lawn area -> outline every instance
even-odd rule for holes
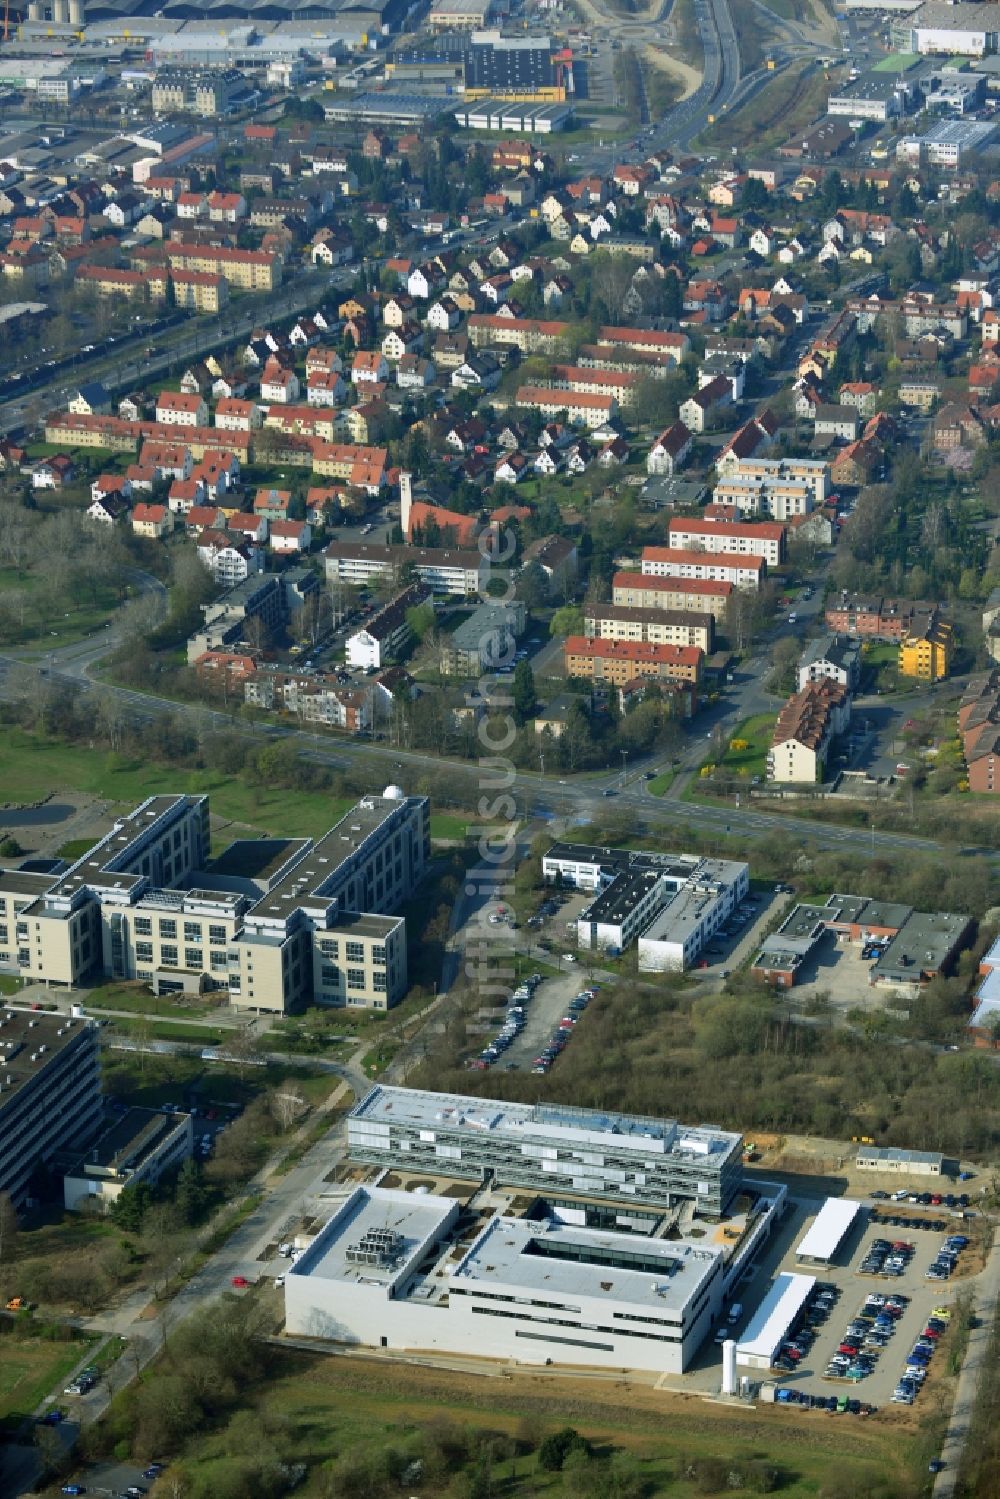
[[[724,1466],[720,1485],[679,1476],[681,1470],[720,1459],[724,1465],[763,1459],[778,1470],[776,1489],[787,1499],[815,1499],[833,1469],[844,1482],[844,1493],[869,1494],[868,1480],[901,1476],[912,1446],[904,1430],[844,1418],[786,1417],[778,1407],[763,1407],[756,1412],[709,1406],[639,1386],[625,1396],[609,1382],[559,1379],[519,1371],[507,1380],[392,1364],[385,1367],[350,1359],[283,1353],[266,1385],[252,1398],[262,1431],[278,1430],[291,1453],[308,1465],[309,1473],[299,1492],[307,1499],[331,1493],[329,1463],[345,1454],[377,1456],[384,1448],[416,1452],[424,1432],[448,1429],[468,1435],[469,1473],[485,1443],[477,1435],[516,1437],[534,1447],[545,1433],[571,1425],[589,1439],[599,1455],[616,1450],[632,1462],[637,1481],[620,1491],[681,1499],[732,1492]],[[513,1499],[544,1494],[551,1499],[576,1499],[582,1493],[619,1491],[585,1486],[589,1465],[549,1473],[539,1465],[536,1450],[512,1456],[500,1449],[490,1467],[490,1492]],[[236,1449],[225,1423],[191,1440],[183,1464],[203,1481],[222,1480]],[[457,1477],[449,1493],[474,1492]],[[740,1492],[771,1491],[748,1487]]]
[[[94,988],[87,993],[84,1003],[88,1009],[112,1011],[124,1011],[139,1016],[186,1021],[212,1018],[216,1007],[192,1001],[186,1004],[182,1000],[153,996],[144,984],[113,981]]]
[[[13,994],[17,992],[20,987],[20,981],[16,976],[10,975],[0,975],[0,994]]]
[[[189,1054],[146,1054],[105,1049],[102,1058],[105,1091],[133,1105],[155,1109],[167,1103],[182,1101],[184,1106],[245,1105],[261,1092],[292,1079],[307,1102],[314,1105],[324,1100],[338,1079],[294,1064],[269,1064],[265,1067],[247,1067],[243,1076],[236,1064],[201,1061],[201,1057]],[[206,1028],[198,1037],[207,1045],[212,1044],[212,1032]]]
[[[95,840],[91,838],[78,838],[69,840],[57,850],[57,856],[63,859],[74,861],[79,858],[91,848]]]
[[[471,831],[475,832],[478,825],[469,822],[467,818],[459,815],[443,813],[432,814],[430,820],[431,840],[464,841]]]
[[[818,117],[829,90],[821,70],[810,72],[810,63],[795,63],[782,72],[737,110],[722,114],[700,134],[699,141],[708,146],[737,147],[762,152],[805,128]]]
[[[766,760],[776,716],[771,714],[758,714],[744,721],[735,728],[720,763],[720,768],[747,778],[757,775],[764,776],[766,769]],[[746,741],[747,749],[732,749],[734,741]]]
[[[869,690],[877,687],[882,693],[895,689],[904,683],[906,679],[901,679],[898,672],[899,648],[894,643],[885,642],[881,643],[867,643],[861,648],[862,669]]]
[[[85,791],[100,798],[131,805],[164,790],[164,769],[143,760],[49,741],[13,727],[0,739],[0,780],[6,799],[13,801],[35,800],[43,791],[61,789]],[[179,771],[172,779],[171,789],[183,794],[210,794],[213,814],[261,831],[289,837],[313,835],[329,828],[333,821],[354,803],[354,798],[336,798],[325,792],[300,792],[254,786],[233,776],[206,769]]]
[[[116,1018],[110,1023],[115,1031],[147,1040],[189,1042],[207,1047],[220,1046],[233,1037],[230,1030],[138,1017],[131,1019]]]
[[[29,1414],[50,1394],[61,1394],[64,1381],[98,1339],[82,1337],[68,1342],[53,1343],[39,1338],[23,1339],[13,1334],[0,1339],[0,1426],[13,1427]]]
[[[39,650],[48,650],[86,638],[105,625],[119,606],[120,602],[116,589],[108,585],[98,589],[95,596],[84,604],[73,605],[65,595],[54,599],[50,581],[43,572],[24,572],[8,567],[0,569],[0,594],[5,600],[3,624],[0,628],[0,643],[8,645],[37,644]]]
[[[672,783],[674,778],[674,772],[671,770],[662,773],[654,777],[647,784],[648,791],[657,796],[663,796],[666,792]]]

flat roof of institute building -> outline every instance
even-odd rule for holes
[[[405,1191],[359,1186],[319,1233],[311,1246],[286,1273],[322,1280],[389,1287],[424,1254],[428,1244],[444,1229],[449,1219],[457,1215],[458,1206],[454,1200]]]
[[[682,1311],[715,1266],[722,1252],[717,1248],[503,1217],[494,1218],[452,1273],[452,1289],[466,1288],[470,1291],[500,1284],[531,1291],[637,1305],[652,1309]]]
[[[471,1135],[515,1138],[548,1136],[557,1141],[603,1140],[610,1146],[618,1136],[630,1149],[644,1150],[651,1154],[690,1155],[705,1158],[718,1153],[727,1155],[740,1145],[741,1135],[707,1126],[683,1126],[673,1120],[599,1111],[565,1105],[523,1104],[376,1084],[351,1110],[348,1122],[383,1126],[452,1133],[458,1129]]]

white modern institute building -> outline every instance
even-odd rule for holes
[[[290,1334],[400,1350],[434,1350],[469,1356],[681,1372],[721,1311],[725,1262],[722,1248],[583,1228],[548,1217],[536,1221],[497,1214],[467,1248],[454,1242],[452,1234],[461,1208],[451,1199],[359,1186],[285,1276],[286,1331]]]
[[[352,1159],[387,1168],[452,1177],[484,1183],[493,1181],[542,1194],[572,1193],[615,1203],[625,1212],[648,1205],[661,1210],[690,1200],[702,1216],[718,1218],[739,1190],[741,1175],[741,1135],[712,1127],[684,1126],[675,1121],[550,1104],[519,1104],[376,1084],[348,1115],[348,1148]]]
[[[348,1117],[348,1151],[353,1161],[372,1165],[372,1182],[356,1185],[285,1277],[286,1330],[296,1336],[395,1350],[544,1363],[681,1373],[719,1318],[723,1306],[784,1210],[787,1191],[781,1184],[741,1181],[741,1136],[709,1127],[553,1105],[525,1105],[375,1085]]]

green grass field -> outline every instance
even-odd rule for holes
[[[663,796],[671,785],[674,779],[674,771],[666,771],[654,777],[647,784],[648,791],[657,796]]]
[[[822,71],[810,72],[809,64],[797,62],[778,74],[743,105],[734,111],[721,114],[700,133],[699,141],[706,146],[752,149],[756,153],[763,152],[809,126],[819,116],[829,89]]]
[[[194,1019],[211,1019],[214,1013],[214,1007],[193,1001],[187,1004],[167,997],[155,997],[144,984],[112,981],[88,991],[85,1003],[88,1009],[127,1012],[134,1015],[188,1022]]]
[[[431,814],[430,823],[431,839],[454,841],[464,841],[471,831],[476,831],[476,825],[463,816],[445,813]]]
[[[477,1451],[476,1432],[502,1438],[530,1430],[537,1435],[570,1425],[590,1439],[598,1453],[616,1451],[629,1462],[636,1481],[620,1492],[683,1499],[732,1493],[724,1467],[719,1485],[683,1474],[698,1462],[766,1460],[778,1471],[774,1490],[789,1499],[817,1499],[834,1470],[844,1483],[836,1492],[860,1496],[883,1491],[872,1482],[902,1475],[913,1445],[906,1431],[853,1420],[784,1415],[778,1407],[733,1411],[640,1388],[626,1394],[605,1381],[553,1379],[518,1372],[512,1380],[304,1354],[284,1354],[266,1386],[254,1397],[263,1429],[279,1429],[289,1450],[311,1470],[300,1492],[307,1499],[335,1492],[327,1464],[346,1454],[410,1449],[424,1429],[446,1424],[471,1435],[470,1473]],[[544,1494],[549,1499],[578,1499],[581,1493],[619,1493],[619,1489],[586,1487],[587,1467],[546,1472],[533,1452],[514,1457],[499,1455],[491,1465],[489,1492],[515,1499]],[[214,1476],[221,1488],[235,1449],[225,1422],[192,1440],[182,1458],[207,1486]],[[458,1478],[447,1493],[474,1492]],[[744,1488],[738,1492],[768,1492],[772,1489]]]
[[[143,760],[52,742],[18,729],[9,729],[0,742],[0,782],[7,800],[33,800],[46,791],[58,789],[83,791],[103,799],[132,805],[146,797],[164,791],[164,769]],[[324,830],[354,802],[352,798],[337,798],[326,793],[297,792],[249,785],[236,777],[211,770],[184,770],[171,777],[171,789],[185,794],[211,794],[212,813],[226,820],[279,836],[306,836]]]
[[[765,774],[767,754],[775,721],[775,714],[758,714],[744,721],[735,728],[720,762],[720,767],[746,778]],[[734,740],[746,741],[748,746],[746,750],[735,750],[730,747]]]
[[[116,1017],[111,1023],[114,1029],[126,1035],[140,1037],[144,1039],[187,1042],[208,1047],[221,1045],[233,1038],[231,1030],[138,1017],[131,1019]]]
[[[93,602],[75,605],[65,598],[53,603],[49,582],[43,573],[23,572],[9,567],[0,569],[0,593],[10,607],[5,609],[6,625],[0,629],[0,643],[10,645],[34,645],[41,652],[76,642],[93,634],[107,623],[120,604],[114,588],[103,587]],[[64,606],[68,601],[70,605],[68,611]]]
[[[11,1428],[28,1415],[50,1394],[60,1394],[66,1377],[79,1364],[96,1339],[84,1338],[67,1343],[53,1343],[40,1339],[24,1339],[11,1335],[0,1342],[0,1424]]]
[[[72,861],[78,859],[92,847],[95,839],[89,838],[79,838],[69,840],[57,850],[58,857]]]

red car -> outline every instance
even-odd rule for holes
[[[249,1283],[246,1277],[242,1275],[238,1275],[233,1277],[232,1278],[231,1283],[234,1288],[243,1289],[248,1287]]]

